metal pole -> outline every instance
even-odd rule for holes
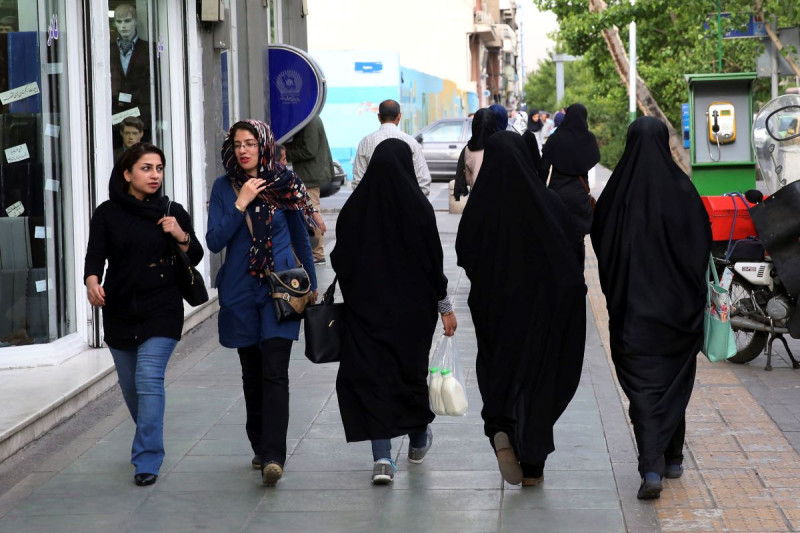
[[[636,30],[636,24],[634,19],[630,22],[629,35],[629,123],[632,123],[636,118],[636,106],[637,100],[636,91],[637,67]],[[635,5],[635,0],[631,0],[631,5]]]
[[[556,60],[556,96],[557,100],[556,105],[558,106],[563,98],[565,90],[564,73],[564,68],[562,60]]]
[[[778,67],[777,50],[773,43],[769,42],[770,47],[771,73],[771,98],[773,99],[778,97]],[[772,19],[772,27],[773,31],[777,32],[777,27],[776,18],[773,14]]]
[[[718,26],[718,73],[721,73],[722,67],[722,39],[721,16],[721,0],[717,0],[718,8],[718,16],[717,20]]]

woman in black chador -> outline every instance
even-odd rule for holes
[[[629,413],[632,421],[639,454],[639,471],[644,479],[637,495],[641,499],[658,498],[662,489],[661,476],[676,478],[682,475],[682,450],[685,432],[685,412],[692,391],[696,367],[696,356],[703,342],[703,312],[706,299],[705,275],[711,244],[709,220],[698,193],[688,177],[671,159],[667,127],[654,117],[642,117],[633,122],[628,130],[625,150],[596,207],[591,235],[598,262],[600,283],[607,300],[612,356],[619,381],[630,402]]]
[[[391,454],[391,437],[409,435],[408,461],[420,464],[434,439],[428,424],[435,418],[430,409],[427,383],[428,359],[437,318],[440,314],[445,335],[454,335],[457,323],[447,292],[447,279],[443,272],[443,254],[432,206],[420,190],[415,176],[411,149],[402,139],[387,139],[376,147],[363,178],[340,212],[336,227],[337,242],[330,257],[344,297],[345,316],[340,365],[336,384],[341,416],[348,442],[371,440],[374,462],[372,478],[373,484],[389,484],[397,470]]]
[[[568,211],[575,229],[580,235],[580,242],[583,243],[583,237],[590,232],[592,221],[592,209],[588,184],[588,171],[600,161],[600,153],[595,137],[588,128],[586,107],[579,103],[568,106],[562,123],[548,139],[543,148],[540,178],[546,181],[550,172],[549,187],[559,195]]]
[[[585,337],[585,285],[572,238],[565,231],[566,214],[563,206],[536,177],[530,155],[522,138],[516,132],[499,132],[486,140],[483,164],[460,223],[456,244],[459,265],[463,267],[471,283],[468,301],[474,323],[478,347],[476,367],[478,383],[483,402],[482,414],[485,433],[495,450],[501,474],[510,484],[536,485],[542,480],[545,460],[554,449],[553,426],[577,390],[582,366]]]

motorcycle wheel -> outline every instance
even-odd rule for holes
[[[768,337],[768,333],[763,331],[757,331],[734,328],[734,335],[736,340],[737,350],[736,354],[727,360],[732,363],[741,364],[747,363],[755,359],[764,349],[767,343]],[[749,283],[735,276],[732,282],[729,290],[731,301],[735,308],[738,301],[749,296],[752,288]],[[734,317],[738,311],[733,311]]]

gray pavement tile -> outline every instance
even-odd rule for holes
[[[139,487],[139,492],[131,494],[126,492],[124,498],[120,498],[119,494],[116,490],[99,494],[93,494],[89,497],[80,492],[68,494],[60,493],[40,494],[36,492],[22,502],[12,511],[6,515],[3,519],[21,516],[52,516],[57,518],[66,515],[123,514],[134,508],[146,498],[148,491],[152,487]]]
[[[589,532],[598,533],[625,532],[625,525],[621,510],[593,509],[563,509],[559,510],[545,509],[534,509],[530,510],[505,510],[501,512],[502,524],[501,531],[517,533],[522,531],[536,533],[585,533]]]
[[[278,484],[278,488],[283,491],[288,490],[365,490],[371,488],[371,463],[369,470],[330,472],[307,472],[288,469]],[[395,479],[395,484],[405,476],[398,474]]]
[[[305,437],[311,439],[335,439],[345,441],[345,435],[343,427],[341,424],[326,424],[314,423],[308,430]]]
[[[404,475],[397,477],[392,484],[393,490],[430,490],[434,489],[451,490],[500,490],[503,486],[503,480],[498,470],[492,471],[457,471],[425,470],[424,462],[420,467],[409,471]],[[407,461],[403,456],[400,461]]]
[[[372,457],[372,449],[370,441],[353,442],[349,443],[342,439],[319,439],[303,438],[295,450],[292,455],[317,454],[351,454]],[[395,452],[399,449],[403,439],[401,438],[392,439],[392,447]]]
[[[598,471],[611,470],[611,465],[608,453],[607,451],[599,451],[575,447],[577,448],[559,449],[549,455],[546,464],[547,469],[557,470]]]
[[[278,486],[273,488],[265,487],[263,501],[255,512],[269,514],[276,512],[299,512],[303,513],[333,511],[369,511],[383,508],[388,496],[392,496],[390,487],[369,487],[362,490],[295,490],[281,491],[279,482]]]
[[[165,475],[159,476],[158,482],[153,487],[156,492],[235,492],[239,491],[244,492],[262,487],[260,473],[252,468],[239,471],[189,472],[170,472]]]
[[[295,531],[337,533],[372,533],[379,530],[376,528],[378,512],[352,511],[340,511],[336,512],[272,512],[256,514],[242,531],[246,533],[262,533],[266,531],[281,531],[290,532]]]
[[[251,461],[253,456],[252,452],[248,455],[209,455],[205,456],[197,455],[189,455],[182,457],[180,461],[172,468],[171,473],[186,472],[194,473],[203,472],[221,472],[238,473],[242,474],[252,471]]]
[[[243,428],[246,422],[246,414],[245,410],[235,410],[231,409],[223,415],[220,419],[215,422],[216,425],[241,425]]]
[[[469,510],[457,511],[446,509],[440,509],[432,512],[400,511],[382,512],[378,519],[376,531],[387,533],[407,533],[411,531],[434,532],[482,533],[497,531],[499,522],[499,510]]]
[[[181,492],[152,494],[136,511],[135,515],[123,526],[128,533],[141,532],[151,532],[155,533],[170,532],[191,532],[204,530],[222,533],[239,531],[245,524],[249,516],[263,497],[263,490],[243,490],[226,493],[216,490],[205,492]]]
[[[287,460],[286,467],[287,471],[318,472],[335,472],[358,471],[371,472],[373,465],[372,452],[361,455],[355,454],[317,454],[295,455],[290,456]]]
[[[120,497],[135,500],[142,492],[142,488],[135,485],[133,478],[133,469],[123,473],[112,473],[73,474],[63,473],[57,474],[36,490],[35,495],[80,495],[87,498],[99,495],[116,494]]]
[[[503,497],[503,510],[543,509],[609,509],[620,510],[619,498],[616,489],[580,489],[576,488],[566,489],[544,489],[542,485],[534,487],[526,487],[518,491],[510,491]]]
[[[439,438],[458,438],[481,442],[481,447],[486,442],[488,442],[488,438],[484,434],[483,425],[471,423],[455,424],[440,423],[442,417],[437,417],[431,427],[435,438],[434,447]]]
[[[124,512],[117,514],[104,513],[86,514],[39,515],[28,515],[23,513],[7,515],[0,520],[0,533],[43,533],[66,532],[97,533],[107,533],[111,531],[119,531],[119,525],[127,519],[129,514]]]
[[[616,491],[616,483],[612,472],[603,470],[587,471],[551,470],[548,464],[544,472],[544,481],[538,487],[544,490],[609,490]],[[516,490],[528,491],[532,488],[517,486],[505,485],[506,493]]]
[[[426,490],[391,490],[384,503],[383,510],[388,513],[403,512],[407,514],[428,513],[445,510],[452,511],[497,510],[501,509],[502,495],[501,490],[449,489],[428,489]]]
[[[231,436],[234,432],[229,433],[229,438],[223,439],[201,439],[188,453],[188,455],[198,455],[202,456],[217,455],[243,455],[252,454],[252,450],[243,427],[239,438]]]
[[[466,453],[436,453],[434,450],[427,454],[422,465],[411,464],[404,460],[399,461],[397,464],[398,470],[412,470],[416,468],[422,468],[430,470],[463,471],[497,471],[497,465],[496,458],[487,440],[484,452]]]

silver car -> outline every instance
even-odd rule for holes
[[[420,144],[433,181],[447,181],[454,179],[459,156],[471,135],[472,118],[461,117],[440,119],[424,127],[414,136]]]

